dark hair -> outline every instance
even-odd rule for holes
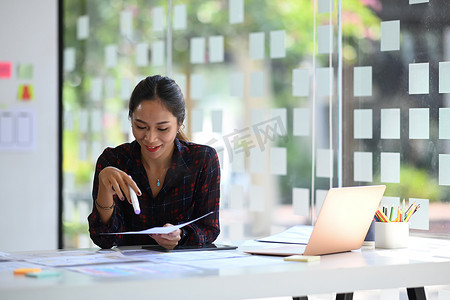
[[[171,78],[159,75],[152,76],[149,76],[139,82],[134,89],[131,95],[129,103],[129,118],[131,119],[136,107],[143,101],[160,100],[163,104],[177,119],[178,126],[182,126],[186,114],[184,97],[178,84]],[[180,128],[177,134],[178,139],[187,140],[186,136],[182,133]]]

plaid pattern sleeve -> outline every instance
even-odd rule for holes
[[[106,232],[137,231],[163,225],[167,223],[177,224],[186,222],[213,211],[211,215],[185,227],[186,237],[182,243],[186,245],[200,245],[212,243],[220,233],[219,220],[220,185],[220,167],[216,151],[212,147],[176,140],[171,166],[167,172],[163,185],[157,196],[153,197],[149,182],[144,168],[141,161],[140,147],[137,142],[123,144],[115,148],[107,148],[98,159],[94,176],[92,195],[94,201],[97,196],[99,180],[98,175],[103,168],[110,166],[118,168],[130,175],[140,188],[142,195],[138,197],[142,214],[136,215],[128,201],[120,201],[116,196],[114,211],[109,224],[103,224],[94,203],[91,214],[88,216],[89,230],[91,238],[95,244],[102,248],[125,245],[148,245],[156,243],[149,235],[100,235]]]

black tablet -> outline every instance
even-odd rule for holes
[[[213,244],[215,243],[207,245],[199,246],[200,245],[192,246],[178,246],[173,249],[170,250],[158,245],[151,245],[143,246],[142,248],[144,249],[163,252],[173,252],[194,251],[204,251],[225,250],[233,250],[238,248],[237,246],[222,244]]]

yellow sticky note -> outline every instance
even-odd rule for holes
[[[295,255],[290,255],[292,256],[285,257],[284,260],[287,261],[308,262],[317,261],[320,261],[320,256],[313,256]]]

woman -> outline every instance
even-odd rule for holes
[[[178,245],[206,245],[212,243],[219,234],[220,169],[216,151],[212,147],[187,142],[181,130],[185,115],[185,103],[181,90],[174,80],[157,75],[147,77],[138,84],[132,93],[129,104],[129,116],[135,141],[105,149],[98,159],[95,171],[92,194],[94,202],[93,209],[88,218],[90,235],[94,243],[102,248],[125,245],[147,245],[158,244],[167,249],[172,249]],[[186,222],[207,214],[212,211],[213,213],[206,217],[168,234],[154,235],[101,235],[101,233],[110,233],[128,231],[138,231],[158,226],[169,226]],[[129,186],[136,192],[141,210],[140,214],[136,214],[131,203]]]

